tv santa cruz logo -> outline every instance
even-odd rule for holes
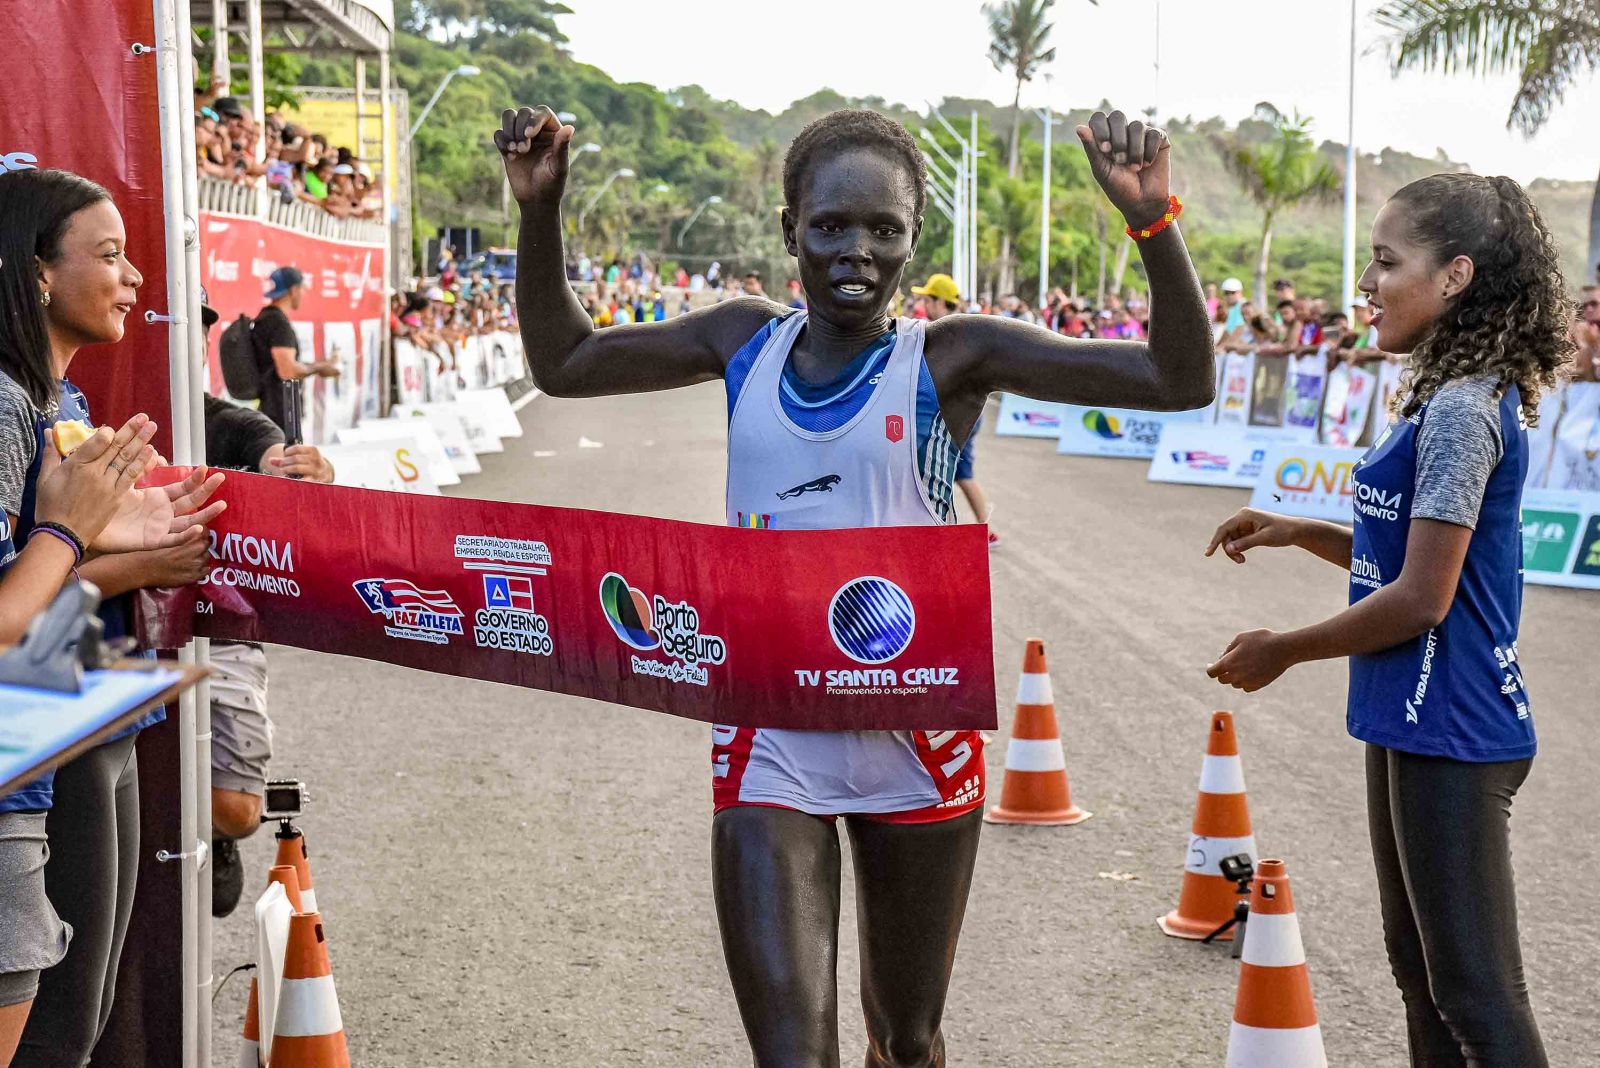
[[[410,581],[401,579],[369,578],[353,583],[354,589],[371,613],[384,616],[389,622],[384,626],[385,634],[392,637],[448,646],[450,635],[463,635],[462,613],[447,591],[424,591]]]
[[[721,637],[701,632],[699,611],[686,600],[674,602],[659,594],[649,596],[632,586],[618,573],[607,573],[600,582],[599,598],[602,611],[619,640],[633,649],[643,652],[659,651],[672,659],[666,660],[634,655],[630,660],[634,673],[702,686],[710,681],[707,666],[725,663],[727,653],[726,643]]]
[[[916,631],[916,609],[910,597],[897,583],[879,576],[862,576],[844,583],[831,598],[827,614],[828,630],[837,649],[864,668],[795,670],[797,685],[804,687],[824,686],[830,693],[855,694],[906,694],[925,693],[930,685],[959,685],[957,667],[911,667],[899,669],[884,666],[906,652]]]

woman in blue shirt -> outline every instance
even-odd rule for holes
[[[1525,192],[1509,178],[1441,173],[1404,186],[1379,212],[1372,230],[1373,258],[1360,280],[1388,350],[1411,353],[1397,416],[1353,471],[1354,528],[1245,510],[1218,527],[1206,555],[1220,548],[1239,564],[1255,546],[1297,546],[1350,571],[1350,608],[1324,623],[1283,634],[1260,629],[1237,635],[1207,674],[1244,691],[1259,690],[1295,663],[1341,656],[1351,659],[1347,729],[1366,744],[1369,818],[1389,959],[1405,1003],[1412,1064],[1536,1068],[1547,1062],[1529,1000],[1521,963],[1508,831],[1509,803],[1528,773],[1536,747],[1530,705],[1516,656],[1522,585],[1521,492],[1527,468],[1527,426],[1536,422],[1538,399],[1570,357],[1568,302],[1552,238]]]

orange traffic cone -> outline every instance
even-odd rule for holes
[[[299,894],[303,910],[297,907],[296,911],[318,912],[303,831],[286,822],[276,834],[278,844],[275,865],[289,865],[294,867],[297,873]]]
[[[349,1068],[350,1063],[330,965],[323,925],[319,913],[298,913],[291,918],[282,984],[279,991],[270,1057],[271,1068]]]
[[[1256,847],[1249,816],[1244,781],[1231,712],[1220,711],[1213,713],[1200,780],[1198,797],[1178,907],[1157,921],[1163,931],[1173,937],[1202,940],[1233,916],[1239,897],[1236,884],[1221,874],[1220,860],[1243,852],[1256,860]],[[1231,941],[1234,932],[1230,929],[1217,939]]]
[[[241,1040],[238,1068],[261,1068],[259,1045],[259,1016],[257,999],[258,991],[256,978],[252,978]]]
[[[278,883],[283,886],[286,897],[294,912],[310,911],[303,908],[303,901],[299,886],[298,873],[292,865],[278,864],[269,869],[268,884]]]
[[[1242,951],[1242,961],[1226,1062],[1227,1068],[1325,1068],[1327,1062],[1313,1000],[1307,964],[1284,862],[1265,858],[1256,869]]]
[[[1083,822],[1092,815],[1072,804],[1042,639],[1027,640],[1012,734],[1007,747],[1001,803],[984,814],[985,822],[1009,824],[1068,825]]]

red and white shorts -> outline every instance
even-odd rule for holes
[[[985,765],[982,736],[976,731],[800,731],[720,726],[712,727],[714,811],[742,805],[781,807],[829,818],[841,815],[862,815],[884,822],[908,824],[934,822],[960,817],[982,806],[985,793]]]

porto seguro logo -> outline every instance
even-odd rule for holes
[[[1116,416],[1105,413],[1097,409],[1091,409],[1082,415],[1082,423],[1086,429],[1104,439],[1115,440],[1123,437],[1119,422]]]
[[[648,596],[617,573],[607,573],[600,582],[599,597],[602,612],[620,641],[639,652],[658,651],[673,659],[669,662],[647,657],[633,656],[631,662],[633,672],[704,686],[710,681],[706,666],[725,663],[727,652],[726,643],[721,637],[700,632],[700,612],[686,600],[674,602],[659,594]]]

